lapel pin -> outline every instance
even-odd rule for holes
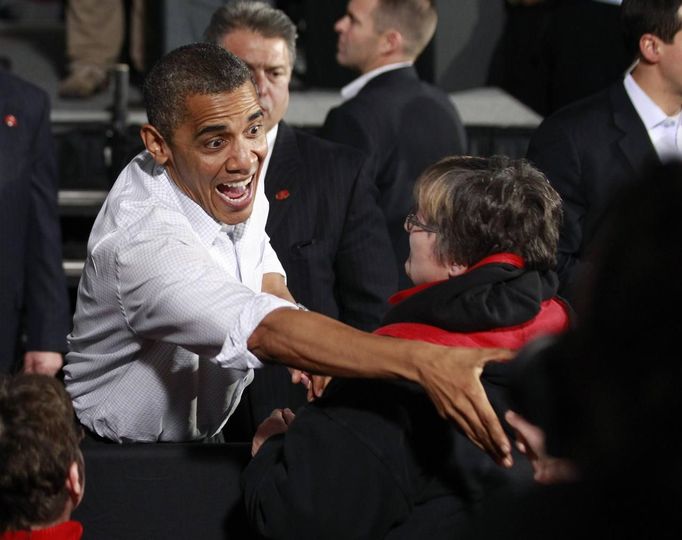
[[[16,118],[13,114],[9,114],[4,117],[4,122],[6,126],[11,127],[15,127],[18,123]]]
[[[284,189],[279,191],[275,194],[275,198],[277,201],[281,201],[286,199],[289,198],[290,194],[289,190]]]

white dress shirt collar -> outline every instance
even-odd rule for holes
[[[629,72],[625,78],[624,83],[625,89],[647,130],[657,126],[669,118],[665,113],[644,91],[636,82]]]
[[[341,95],[344,100],[348,100],[356,96],[364,87],[369,81],[381,74],[413,65],[413,62],[409,61],[394,63],[385,65],[365,73],[348,84],[341,89]]]
[[[259,179],[260,178],[258,190],[260,193],[264,188],[264,181],[271,158],[274,146],[278,131],[279,124],[276,124],[271,130],[267,132],[266,137],[267,142],[268,150],[267,154],[262,166]]]
[[[163,176],[173,188],[173,192],[182,211],[187,218],[192,228],[206,246],[211,246],[214,242],[217,236],[222,233],[228,233],[236,243],[245,233],[248,230],[251,218],[242,223],[234,225],[226,224],[217,221],[211,216],[199,205],[184,193],[171,178],[166,169],[163,170]]]
[[[675,116],[667,116],[663,110],[655,103],[637,83],[629,72],[625,78],[624,83],[625,89],[645,127],[654,146],[660,158],[670,157],[671,154],[679,156],[679,146],[678,142],[681,115],[679,111]]]

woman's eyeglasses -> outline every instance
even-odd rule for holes
[[[418,217],[413,213],[409,213],[406,218],[404,222],[404,228],[408,234],[421,231],[433,233],[438,233],[438,230],[434,227],[428,225],[420,221]]]

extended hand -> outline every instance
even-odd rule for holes
[[[286,432],[290,423],[295,419],[295,415],[289,408],[284,409],[276,409],[272,411],[271,415],[267,418],[259,425],[252,441],[251,455],[255,456],[264,442],[270,437],[274,435]]]
[[[308,402],[311,402],[320,397],[321,397],[330,381],[333,379],[329,376],[319,375],[313,375],[311,379],[311,383],[308,387],[307,398]]]
[[[530,423],[521,416],[510,410],[505,413],[505,420],[516,430],[517,447],[529,460],[533,468],[535,481],[546,484],[574,480],[577,475],[573,464],[567,460],[548,456],[545,450],[545,434],[539,427]]]
[[[432,355],[427,362],[420,364],[421,383],[434,403],[441,417],[454,419],[472,442],[485,451],[499,464],[508,467],[512,467],[511,446],[491,405],[488,400],[480,380],[484,365],[489,361],[509,360],[514,354],[506,349],[457,348],[447,349],[436,355]]]
[[[321,375],[312,375],[309,373],[293,368],[288,368],[291,375],[291,380],[292,384],[302,384],[307,390],[307,401],[311,402],[320,397],[333,377]]]
[[[43,351],[27,351],[24,356],[23,373],[41,374],[55,376],[61,368],[63,364],[63,359],[61,354],[57,352]]]

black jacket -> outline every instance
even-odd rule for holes
[[[395,254],[401,288],[409,287],[410,283],[403,266],[409,253],[408,237],[403,229],[403,222],[413,205],[412,189],[416,180],[426,167],[446,156],[465,153],[466,147],[465,132],[459,116],[447,94],[439,89],[420,80],[413,66],[382,73],[373,79],[352,99],[329,111],[321,131],[322,137],[354,146],[368,153],[379,192],[379,204],[384,213]]]
[[[65,278],[62,266],[61,241],[57,203],[57,171],[50,125],[48,97],[42,90],[0,70],[0,373],[10,371],[20,351],[17,347],[20,335],[26,336],[25,349],[66,352],[66,335],[70,328],[70,315]]]
[[[328,387],[323,398],[303,408],[285,435],[269,438],[245,471],[243,477],[246,507],[251,521],[266,538],[289,539],[377,539],[452,538],[474,504],[515,477],[530,478],[527,461],[520,459],[510,472],[500,468],[461,433],[453,422],[441,419],[424,391],[416,384],[397,381],[335,379]],[[502,287],[496,286],[510,274],[507,265],[488,265],[469,274],[483,276],[501,304],[525,291],[538,299],[535,313],[539,313],[544,294],[537,295],[528,288],[529,281],[516,279]],[[499,371],[485,387],[498,414],[506,409],[504,379]],[[486,308],[484,299],[477,308],[469,301],[469,321],[473,322]],[[413,315],[404,309],[399,317],[388,314],[391,321],[413,322]],[[430,289],[452,288],[460,278],[455,278]],[[509,310],[509,325],[519,322],[518,314]],[[458,301],[455,295],[451,295],[454,315]],[[548,276],[547,286],[552,289],[552,277]],[[442,312],[430,321],[442,320]],[[423,292],[411,297],[414,303]],[[478,279],[479,292],[485,285]]]

